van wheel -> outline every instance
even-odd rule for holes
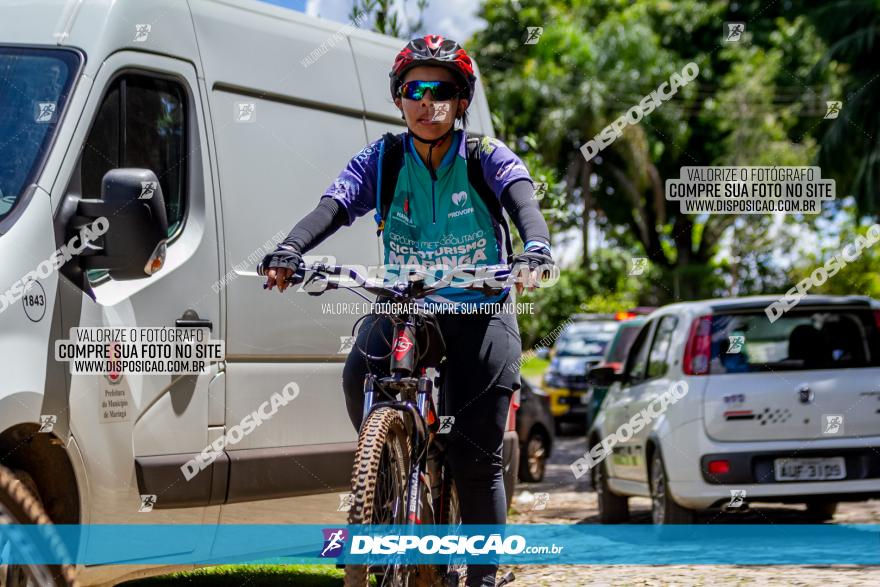
[[[608,475],[606,466],[604,461],[591,469],[591,479],[593,487],[597,495],[599,521],[603,524],[614,524],[626,522],[629,518],[628,499],[629,498],[612,493],[608,485]]]
[[[658,450],[652,457],[650,481],[652,505],[652,520],[655,525],[668,524],[693,524],[695,520],[695,511],[681,506],[675,502],[669,491],[667,477],[661,454]]]
[[[807,502],[806,515],[809,521],[816,522],[823,522],[832,520],[838,508],[838,502],[825,500],[820,501],[815,501]]]

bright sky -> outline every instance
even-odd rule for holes
[[[476,17],[476,10],[479,3],[472,0],[432,0],[425,14],[426,31],[443,35],[463,42],[474,32],[484,26],[485,22]],[[352,0],[261,0],[274,4],[342,23],[347,21],[353,4]],[[413,19],[416,13],[414,0],[405,0],[396,4]]]

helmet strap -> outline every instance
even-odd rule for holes
[[[428,156],[428,169],[432,179],[436,179],[436,173],[433,164],[433,160],[432,156],[434,147],[442,144],[454,129],[454,124],[446,133],[434,140],[427,140],[420,137],[413,131],[409,128],[409,133],[417,140],[425,144],[429,145]]]

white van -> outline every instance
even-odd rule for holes
[[[0,0],[0,311],[0,461],[38,495],[53,522],[75,524],[345,523],[338,494],[348,491],[356,436],[348,418],[341,389],[341,337],[349,335],[355,315],[322,315],[321,304],[353,301],[341,290],[318,298],[295,293],[268,295],[252,275],[256,261],[306,213],[353,155],[388,130],[403,131],[402,121],[388,94],[388,70],[403,42],[253,0]],[[55,359],[55,341],[67,339],[71,328],[99,326],[152,327],[211,327],[211,337],[225,342],[225,360],[196,375],[70,375],[68,363]],[[296,400],[218,456],[208,468],[187,482],[180,468],[291,381],[301,388]],[[332,254],[343,264],[378,265],[382,251],[368,218],[323,243],[314,254]],[[81,225],[109,210],[114,213],[103,236],[55,272],[47,262]],[[132,566],[81,567],[83,584],[106,583],[170,570]],[[157,180],[160,185],[168,229],[160,235],[162,209],[118,204],[143,198],[142,183]],[[471,133],[493,135],[484,89],[478,85],[471,113]],[[141,495],[156,495],[152,511],[144,513]]]

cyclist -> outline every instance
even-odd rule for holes
[[[498,213],[493,215],[467,174],[467,109],[473,98],[476,79],[470,57],[458,43],[436,34],[411,40],[397,56],[390,74],[391,95],[409,130],[396,138],[402,140],[404,152],[387,217],[377,218],[384,243],[386,265],[488,265],[509,262],[530,267],[523,280],[530,290],[538,283],[537,267],[552,265],[548,227],[540,212],[529,172],[520,159],[501,141],[484,138],[479,145],[479,162],[485,183],[491,190]],[[438,313],[438,324],[447,344],[446,361],[440,373],[445,402],[442,413],[456,417],[447,439],[447,458],[459,495],[462,524],[505,524],[507,507],[503,483],[502,444],[511,395],[519,386],[520,337],[515,314],[502,304],[500,311],[473,312],[474,307],[493,310],[508,299],[508,292],[490,297],[479,291],[448,287],[426,302],[443,302],[447,312]],[[268,278],[264,287],[284,291],[303,254],[340,228],[377,207],[378,183],[395,180],[380,176],[381,138],[357,154],[323,195],[317,207],[296,224],[286,239],[262,261]],[[360,429],[363,407],[363,382],[368,372],[387,377],[388,361],[367,360],[360,352],[350,352],[343,371],[343,387],[349,416],[356,429]],[[392,329],[389,319],[370,314],[358,332],[356,345],[372,356],[388,356]],[[525,244],[524,252],[512,259],[504,257],[501,206],[508,212]],[[467,586],[494,586],[497,564],[468,566]],[[471,304],[471,311],[461,313],[464,304]]]

